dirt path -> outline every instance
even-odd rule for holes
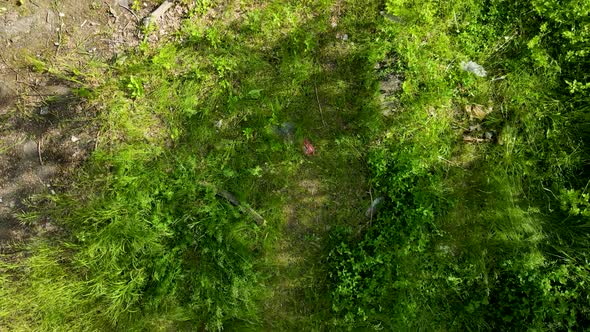
[[[323,330],[328,322],[321,321],[330,309],[330,299],[326,297],[328,271],[326,263],[332,227],[347,225],[356,225],[367,222],[364,213],[370,201],[370,196],[367,178],[367,170],[358,129],[352,129],[359,118],[360,109],[354,94],[358,81],[355,72],[348,69],[345,64],[338,66],[348,55],[347,46],[338,42],[334,36],[327,35],[317,59],[321,71],[309,92],[308,97],[313,98],[317,107],[304,113],[300,112],[291,116],[309,125],[306,129],[315,139],[316,154],[307,158],[290,181],[290,187],[285,189],[287,197],[283,212],[284,222],[278,236],[279,241],[269,260],[274,269],[274,274],[270,282],[271,295],[265,305],[265,326],[267,330],[286,331]],[[340,91],[334,90],[335,82],[345,82],[348,88]]]

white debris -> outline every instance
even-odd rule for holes
[[[383,202],[384,198],[382,197],[377,197],[377,198],[373,200],[370,206],[365,213],[365,216],[368,218],[373,218],[375,215],[378,209],[379,205]]]
[[[467,71],[473,73],[477,76],[482,77],[486,77],[487,73],[484,68],[480,65],[472,61],[467,61],[469,62],[461,62],[461,68],[465,71]]]
[[[61,12],[57,15],[59,15],[59,17],[65,17],[65,14]]]
[[[45,115],[49,114],[49,110],[48,106],[44,106],[40,108],[39,114],[41,115]]]
[[[81,139],[75,136],[71,136],[71,141],[74,143],[80,140]]]

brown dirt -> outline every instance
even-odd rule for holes
[[[138,46],[143,37],[141,32],[142,20],[157,7],[153,1],[144,1],[140,11],[130,13],[131,0],[88,1],[70,0],[22,0],[22,6],[11,0],[0,3],[0,252],[7,251],[6,247],[24,240],[36,233],[57,230],[48,220],[33,226],[24,226],[17,218],[20,213],[29,210],[30,198],[36,194],[52,195],[70,186],[73,171],[83,163],[95,147],[98,136],[98,126],[93,121],[100,110],[77,97],[73,90],[77,85],[48,73],[33,70],[30,59],[35,59],[55,68],[83,68],[92,61],[103,61],[130,48]],[[164,38],[180,26],[180,20],[189,9],[175,4],[165,15],[157,30],[148,37],[148,42],[154,43]]]

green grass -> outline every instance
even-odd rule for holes
[[[146,44],[138,51],[115,59],[104,73],[78,71],[76,80],[99,83],[83,91],[100,110],[98,122],[102,127],[98,148],[77,177],[69,193],[49,198],[44,210],[67,232],[61,239],[43,239],[31,244],[32,257],[19,263],[29,272],[17,277],[18,264],[4,267],[16,280],[4,280],[3,325],[16,329],[111,330],[222,329],[260,328],[285,330],[319,328],[331,308],[326,294],[325,237],[333,225],[356,223],[368,202],[363,147],[374,122],[373,88],[366,85],[366,49],[337,40],[329,25],[330,2],[303,5],[297,2],[277,1],[263,5],[254,2],[226,5],[221,16],[211,21],[199,19],[199,14],[185,21],[175,41],[151,50]],[[260,213],[268,221],[264,227],[215,194],[212,188],[229,191]],[[293,143],[277,135],[274,128],[286,122],[295,124]],[[303,138],[311,139],[318,153],[306,157],[302,151]],[[364,32],[352,23],[342,25],[350,32],[359,29],[359,39]],[[42,307],[29,305],[38,302],[48,303]],[[42,284],[54,278],[61,283]],[[41,69],[57,72],[41,63]]]
[[[443,4],[433,1],[275,1],[226,2],[212,15],[213,2],[201,2],[172,40],[155,48],[145,44],[135,51],[88,69],[56,69],[39,62],[36,67],[81,85],[78,93],[100,109],[97,120],[102,129],[98,146],[65,194],[45,198],[38,214],[54,219],[64,231],[60,238],[38,238],[29,243],[28,258],[2,264],[0,324],[12,330],[372,330],[544,330],[582,329],[588,326],[587,222],[589,217],[586,134],[577,123],[586,119],[587,73],[580,65],[589,36],[582,26],[585,9],[580,3],[570,2],[571,19],[552,2],[515,4],[498,1],[479,3],[468,0]],[[384,117],[378,81],[394,76],[403,80],[402,89],[386,99],[397,110]],[[216,194],[216,190],[227,190],[265,217],[263,226]],[[461,70],[460,62],[470,60],[482,64],[489,73],[485,79]],[[363,214],[373,198],[381,196],[385,199],[376,217],[369,220]],[[275,129],[285,123],[294,123],[293,140],[281,138]],[[313,142],[317,155],[306,156],[301,149],[305,137]],[[34,223],[36,214],[24,219]]]

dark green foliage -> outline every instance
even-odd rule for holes
[[[590,3],[584,2],[489,1],[481,4],[465,1],[443,5],[428,1],[392,1],[387,2],[388,14],[395,18],[386,20],[378,38],[391,41],[390,49],[384,53],[395,54],[403,63],[405,82],[399,98],[404,108],[391,124],[391,128],[371,150],[369,160],[374,188],[387,197],[383,210],[360,237],[341,232],[330,255],[333,307],[340,318],[335,323],[354,328],[448,330],[482,329],[505,330],[576,330],[588,327],[590,289],[587,284],[588,217],[584,215],[587,210],[587,134],[580,128],[588,125],[586,108],[578,104],[588,96],[582,86],[588,81],[587,56],[583,50],[588,48],[587,13]],[[460,70],[458,61],[474,60],[484,66],[490,77],[481,79]],[[468,141],[475,125],[496,138],[477,146]],[[478,118],[469,113],[472,104],[490,105],[491,112]]]

